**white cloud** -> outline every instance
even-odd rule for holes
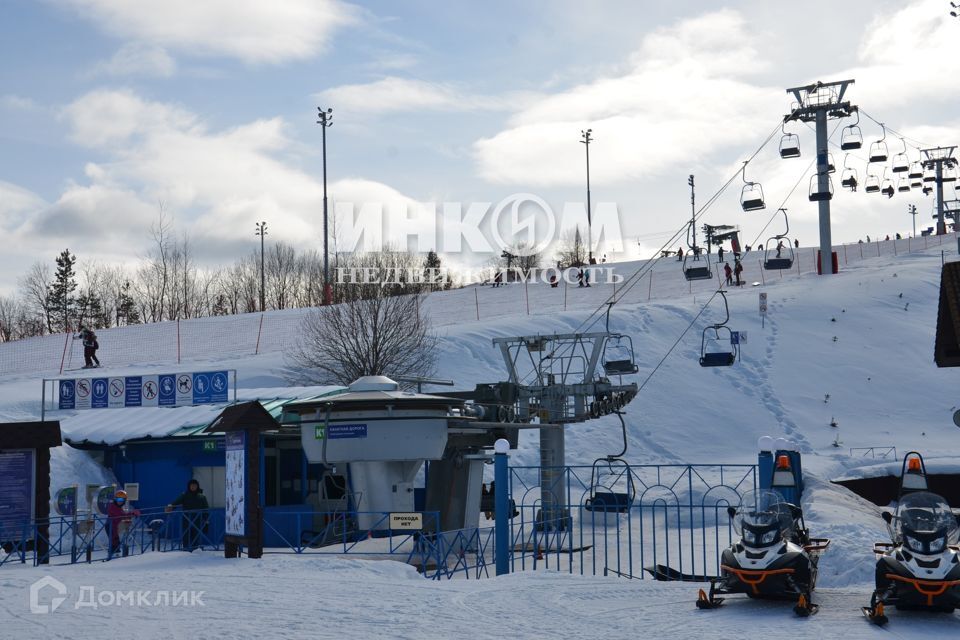
[[[26,214],[43,206],[44,202],[38,195],[20,186],[0,180],[0,228],[13,228],[20,223]]]
[[[881,13],[866,28],[857,53],[862,65],[841,73],[856,79],[852,92],[856,100],[868,110],[879,112],[885,108],[915,107],[919,101],[953,102],[956,82],[950,61],[956,59],[959,24],[945,14],[944,3],[939,0],[921,0],[897,10],[894,14]]]
[[[447,110],[461,108],[463,101],[454,89],[447,85],[426,82],[395,77],[389,77],[370,83],[338,86],[321,92],[318,97],[321,101],[328,102],[346,110],[356,112],[368,112],[407,111],[417,109]]]
[[[145,238],[149,225],[157,216],[159,201],[177,220],[178,226],[206,249],[208,260],[251,240],[254,220],[268,220],[273,238],[286,240],[300,247],[316,247],[321,235],[322,189],[319,178],[291,165],[287,160],[300,149],[287,135],[287,126],[282,118],[261,119],[227,130],[211,130],[194,114],[176,106],[146,100],[128,90],[98,90],[79,98],[62,111],[74,140],[106,155],[109,160],[85,166],[87,185],[72,184],[53,205],[37,213],[27,231],[35,236],[72,234],[94,244],[107,237],[115,244],[119,238]],[[354,202],[380,202],[387,206],[413,203],[412,199],[383,184],[354,177],[329,184],[331,199]]]
[[[82,17],[90,19],[105,30],[122,38],[178,50],[183,53],[234,57],[248,63],[265,63],[272,64],[311,57],[324,49],[336,29],[357,19],[358,13],[353,7],[337,0],[285,0],[281,2],[266,2],[258,0],[141,0],[134,2],[111,0],[66,0]]]
[[[548,186],[577,183],[583,179],[583,149],[576,143],[581,129],[592,128],[598,151],[591,166],[592,177],[598,185],[662,174],[676,165],[703,161],[708,154],[731,144],[741,148],[776,121],[776,115],[784,108],[782,91],[754,86],[740,78],[748,68],[753,72],[763,68],[742,17],[727,9],[657,30],[646,37],[630,61],[630,68],[624,75],[602,78],[534,102],[511,117],[509,129],[476,142],[474,147],[481,177],[493,182]]]
[[[167,52],[164,48],[144,43],[134,42],[123,45],[110,59],[96,66],[94,73],[102,73],[113,76],[122,76],[139,75],[159,77],[170,77],[176,72],[176,62]]]
[[[25,111],[31,111],[38,108],[36,104],[32,99],[17,95],[11,94],[0,96],[0,107],[12,110]]]
[[[92,147],[105,147],[125,142],[133,135],[142,135],[173,129],[188,131],[199,130],[198,119],[192,114],[179,107],[153,102],[146,102],[130,90],[96,90],[81,97],[66,107],[61,114],[69,123],[71,130],[71,138],[79,144]]]
[[[470,93],[451,83],[436,83],[419,80],[389,76],[373,82],[338,86],[320,92],[316,97],[320,102],[335,105],[337,109],[358,114],[375,114],[408,112],[416,110],[429,111],[454,111],[499,110],[518,107],[530,101],[530,94],[508,94],[501,96],[486,96]]]

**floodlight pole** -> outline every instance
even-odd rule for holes
[[[325,110],[318,106],[318,119],[317,123],[321,125],[322,131],[322,154],[323,176],[323,232],[324,240],[323,244],[324,262],[324,281],[323,304],[327,305],[332,304],[332,288],[329,276],[328,231],[328,208],[327,185],[326,140],[326,129],[332,126],[332,107]]]
[[[260,306],[261,312],[265,311],[265,279],[264,256],[264,245],[265,235],[267,235],[267,223],[263,221],[255,224],[256,230],[255,235],[260,236],[261,240],[260,270],[261,274],[260,293]]]
[[[926,169],[931,169],[935,171],[937,206],[937,220],[936,235],[942,235],[946,233],[946,225],[944,217],[943,182],[943,167],[951,168],[957,166],[957,159],[953,157],[956,146],[925,149],[920,152],[926,157],[922,161],[922,166]]]
[[[591,205],[590,180],[589,146],[593,140],[592,135],[592,128],[585,131],[581,130],[581,143],[585,144],[586,156],[586,176],[587,198],[588,237],[588,264],[593,264],[592,247],[592,223],[591,218],[592,214]]]
[[[855,82],[853,79],[826,83],[820,82],[808,86],[790,88],[785,91],[794,96],[797,105],[791,113],[784,117],[784,122],[795,120],[815,123],[816,137],[818,188],[820,193],[829,193],[830,181],[828,170],[828,144],[827,119],[848,117],[858,108],[843,100],[847,87]],[[820,256],[820,275],[833,274],[830,208],[830,198],[819,200]]]

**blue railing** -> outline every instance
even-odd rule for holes
[[[513,467],[510,471],[509,565],[512,571],[550,570],[589,575],[611,575],[639,578],[659,566],[693,576],[717,575],[721,551],[734,539],[727,506],[736,506],[743,491],[757,488],[756,465],[600,465],[600,470],[586,465],[560,468],[551,487],[541,487],[541,467]],[[391,529],[389,512],[323,512],[299,505],[266,509],[264,513],[264,553],[322,554],[395,559],[416,567],[428,579],[493,576],[496,557],[493,525],[439,533],[439,512],[421,512],[422,527],[414,531]],[[111,544],[111,523],[106,516],[50,518],[46,535],[37,523],[0,527],[0,566],[6,563],[81,563],[152,552],[223,548],[224,520],[223,509],[169,513],[158,509],[144,510],[118,533],[118,544]],[[562,496],[566,506],[561,512],[550,499],[545,509],[543,496]],[[38,548],[49,547],[42,555]]]
[[[131,516],[129,523],[113,522],[106,516],[98,514],[79,514],[75,516],[58,516],[41,521],[0,526],[0,566],[12,562],[39,564],[88,562],[144,553],[148,551],[165,551],[203,549],[221,549],[223,538],[223,510],[181,511],[166,512],[162,509],[140,510],[139,516]],[[118,530],[114,544],[113,527]]]
[[[727,511],[727,506],[737,506],[742,492],[757,488],[757,470],[755,465],[637,465],[608,467],[605,462],[601,473],[589,466],[567,466],[553,475],[558,478],[550,487],[541,487],[539,481],[543,476],[541,467],[511,467],[510,488],[518,513],[511,523],[512,570],[549,569],[589,575],[615,575],[637,578],[644,577],[644,570],[663,566],[688,575],[716,575],[719,571],[719,553],[733,540],[733,529]],[[563,496],[566,507],[561,515],[551,514],[551,519],[544,521],[543,496]]]

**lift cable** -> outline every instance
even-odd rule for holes
[[[670,348],[664,355],[653,370],[647,376],[639,386],[637,392],[639,394],[654,375],[679,344],[686,334],[694,325],[716,296],[722,290],[718,289],[713,294],[701,308],[696,315],[682,332]]]
[[[929,145],[918,140],[905,135],[886,125],[869,114],[862,109],[858,111],[878,125],[885,127],[887,131],[902,139],[911,141],[913,146],[918,150],[925,148],[929,148],[933,145]]]
[[[809,164],[805,167],[798,180],[782,201],[779,206],[772,214],[764,226],[760,230],[755,238],[750,244],[750,246],[755,246],[771,223],[778,217],[781,209],[785,206],[796,190],[806,179],[807,174],[816,162],[818,158],[814,157]],[[834,127],[828,138],[829,143],[833,136],[841,126],[841,122],[838,122]]]
[[[672,246],[687,232],[689,225],[696,224],[735,180],[741,176],[743,169],[742,164],[730,177],[700,208],[694,215],[693,219],[681,226],[654,254],[648,261],[639,267],[635,272],[625,279],[623,285],[616,293],[612,293],[607,299],[596,308],[574,329],[573,333],[579,333],[590,329],[600,321],[613,305],[618,302],[651,271],[657,263],[665,257],[664,252],[667,248]],[[778,120],[777,124],[770,133],[744,163],[749,165],[781,130],[782,121]],[[558,358],[557,350],[563,347],[557,346],[545,358]],[[528,380],[532,372],[525,377],[524,381]],[[698,316],[703,313],[702,308]]]

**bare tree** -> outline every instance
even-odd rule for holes
[[[19,279],[18,285],[28,308],[28,312],[36,319],[41,321],[40,326],[45,328],[46,333],[53,333],[52,321],[52,310],[49,302],[50,288],[52,281],[50,266],[46,263],[36,262],[30,268],[26,275]]]
[[[406,276],[397,270],[397,265],[412,266],[414,270],[422,268],[416,255],[395,252],[355,255],[351,261],[355,265],[363,264],[364,282],[339,282],[337,289],[338,304],[317,308],[306,315],[302,323],[299,341],[287,355],[313,382],[323,384],[348,384],[359,377],[367,375],[417,376],[426,377],[434,374],[436,358],[436,339],[431,332],[429,320],[420,312],[420,284],[403,280]]]
[[[19,329],[18,325],[22,312],[22,308],[18,300],[13,297],[0,296],[0,342],[8,342],[18,338]]]
[[[579,226],[574,229],[570,229],[562,234],[558,243],[556,256],[558,260],[563,267],[568,267],[573,266],[578,267],[586,264],[587,256],[587,248],[580,233]]]
[[[296,270],[297,262],[294,247],[282,241],[272,244],[267,254],[265,267],[268,292],[269,304],[273,309],[285,309],[290,305],[294,296],[294,291],[296,284]]]

